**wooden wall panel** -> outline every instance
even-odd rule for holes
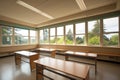
[[[12,52],[20,50],[24,50],[33,49],[37,47],[37,45],[23,45],[19,46],[4,46],[0,47],[0,55],[1,53]]]
[[[40,45],[37,47],[48,48],[62,49],[74,51],[88,52],[96,53],[100,55],[116,55],[120,56],[120,48],[106,47],[96,47],[82,46],[75,46],[61,45]]]

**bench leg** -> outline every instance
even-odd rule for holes
[[[97,59],[95,59],[95,74],[97,74]]]

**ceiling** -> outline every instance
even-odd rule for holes
[[[0,19],[3,19],[3,17],[6,19],[11,19],[11,21],[17,21],[22,22],[28,24],[35,25],[45,22],[55,19],[56,19],[67,16],[73,14],[84,11],[85,10],[81,10],[78,5],[76,1],[77,0],[20,0],[36,8],[53,17],[53,19],[50,19],[29,9],[22,6],[16,3],[17,0],[0,0],[0,15],[2,18]],[[84,2],[86,6],[87,9],[86,10],[94,9],[99,7],[115,3],[118,1],[116,0],[84,0]]]

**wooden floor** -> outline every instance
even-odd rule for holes
[[[17,65],[17,66],[15,65],[14,56],[9,56],[11,57],[0,58],[0,80],[36,80],[36,71],[32,71],[31,73],[30,67],[28,63],[22,62],[21,65]],[[94,66],[91,66],[89,76],[89,80],[120,80],[120,64],[108,62],[98,61],[97,66],[97,75],[95,75],[95,70]],[[68,79],[67,79],[58,75],[55,74],[48,71],[45,71],[45,75],[46,74],[51,77],[55,79],[56,80],[70,80]],[[57,55],[56,58],[63,59],[65,58],[62,56]],[[44,57],[43,55],[41,58]],[[47,79],[46,79],[44,80],[49,80]],[[78,80],[80,80],[79,78]]]

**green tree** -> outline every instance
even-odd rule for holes
[[[99,43],[100,37],[96,36],[92,37],[89,41],[89,43],[95,45],[99,45]]]
[[[64,38],[65,37],[60,37],[62,38],[57,38],[57,44],[63,44]]]
[[[118,35],[113,35],[110,39],[110,40],[109,44],[112,45],[117,45],[118,43],[118,39],[119,41]]]
[[[2,27],[2,36],[3,34],[2,39],[2,44],[11,44],[11,39],[10,35],[12,34],[12,28],[11,27],[3,26]]]
[[[73,34],[70,28],[66,36],[66,43],[68,44],[72,44],[73,42]]]
[[[79,44],[83,43],[84,41],[85,40],[79,37],[76,38],[76,43]]]
[[[92,31],[88,33],[88,39],[89,39],[88,43],[92,45],[99,45],[100,41],[100,36],[99,38],[100,32],[100,21],[98,19],[94,25],[94,27]]]
[[[73,34],[70,28],[66,36],[68,38],[66,39],[73,40]]]

